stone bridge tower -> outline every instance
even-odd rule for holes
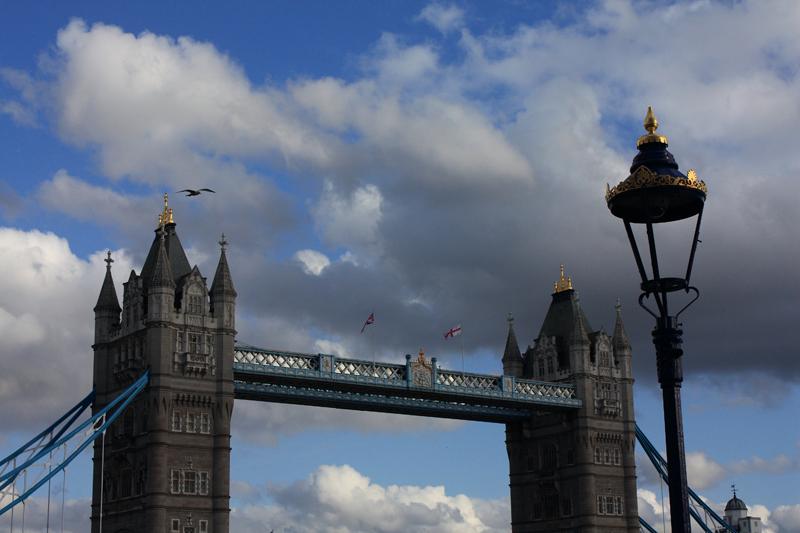
[[[562,264],[560,279],[555,285],[549,309],[533,346],[529,346],[524,354],[520,353],[511,318],[503,361],[504,374],[545,381],[575,382],[577,395],[583,402],[582,408],[574,412],[539,412],[528,421],[506,424],[506,443],[510,466],[512,528],[514,532],[630,533],[639,531],[634,451],[635,435],[630,344],[623,326],[619,303],[613,335],[592,330],[573,289],[571,279],[565,277]]]
[[[230,424],[234,398],[232,369],[235,329],[235,292],[227,262],[223,235],[219,262],[210,289],[197,267],[191,267],[178,237],[166,194],[156,234],[139,276],[133,270],[124,286],[123,302],[120,308],[112,277],[110,252],[106,274],[95,309],[94,382],[96,392],[95,411],[107,404],[145,370],[150,369],[150,384],[106,433],[104,441],[94,441],[92,532],[99,532],[102,511],[102,530],[111,533],[229,533],[229,504]]]

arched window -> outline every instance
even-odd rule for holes
[[[542,446],[542,469],[546,471],[552,471],[556,469],[558,465],[557,448],[555,444],[549,443]]]

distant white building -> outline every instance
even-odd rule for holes
[[[760,517],[747,516],[747,507],[743,501],[737,497],[735,487],[733,489],[733,497],[726,504],[724,516],[726,522],[733,527],[733,529],[739,533],[762,533],[762,526]],[[723,528],[715,530],[719,533],[729,533]]]

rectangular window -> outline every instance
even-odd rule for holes
[[[614,497],[615,514],[619,515],[623,515],[622,502],[622,498],[620,497]]]
[[[614,465],[620,465],[621,459],[621,454],[619,449],[615,448],[613,453],[614,457]]]
[[[183,473],[183,493],[192,495],[196,494],[197,490],[196,481],[196,471],[186,470]]]
[[[610,450],[607,448],[605,448],[604,451],[604,463],[607,464],[611,464],[611,457]]]
[[[596,447],[594,451],[594,459],[595,463],[600,464],[602,463],[602,459],[601,450],[599,447]]]
[[[213,338],[210,334],[205,337],[205,353],[210,354],[208,355],[213,356],[214,351]]]
[[[180,411],[174,409],[172,419],[172,431],[177,432],[182,431],[182,417]]]
[[[180,533],[180,520],[178,519],[173,519],[175,518],[171,519],[171,524],[170,533]]]
[[[208,533],[208,524],[207,520],[200,520],[198,523],[198,527],[199,533]]]
[[[211,430],[210,417],[209,413],[200,413],[200,433],[209,434]]]
[[[119,497],[121,498],[130,497],[132,494],[133,474],[131,469],[123,469],[120,476]]]
[[[598,514],[602,515],[605,514],[605,506],[604,497],[599,495],[597,497],[597,510]]]
[[[184,352],[184,332],[180,331],[176,331],[176,350],[179,354],[180,353]]]
[[[171,472],[171,478],[170,489],[172,494],[180,494],[181,490],[181,471],[173,469]]]
[[[189,353],[199,353],[200,335],[195,333],[188,333],[189,343]]]
[[[607,514],[611,515],[616,513],[614,513],[613,502],[613,497],[607,495],[606,500],[606,514]]]
[[[198,494],[203,495],[208,495],[209,485],[208,472],[200,471],[198,476]]]
[[[186,416],[186,432],[192,433],[196,432],[196,417],[195,413],[189,412]]]

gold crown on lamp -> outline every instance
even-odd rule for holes
[[[649,187],[674,186],[696,189],[704,193],[708,192],[705,182],[699,179],[694,168],[688,171],[686,177],[658,174],[642,164],[624,180],[612,188],[607,182],[605,198],[607,202],[619,194],[627,191]],[[667,144],[667,137],[656,133],[658,126],[658,121],[653,112],[649,105],[644,122],[644,126],[648,133],[640,137],[637,141],[637,148],[646,143],[657,142]]]

